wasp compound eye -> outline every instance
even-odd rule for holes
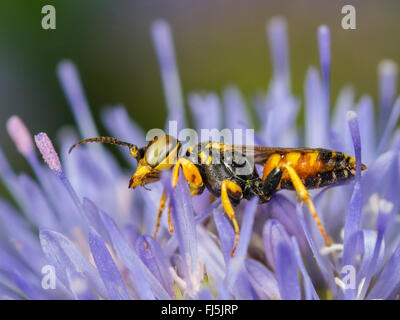
[[[155,167],[168,157],[169,153],[176,148],[177,144],[177,140],[173,137],[168,135],[158,136],[158,139],[154,139],[149,145],[145,153],[145,160],[151,167]]]
[[[137,159],[139,158],[139,149],[135,146],[134,145],[129,148],[129,149],[131,156]]]

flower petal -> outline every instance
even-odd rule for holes
[[[211,232],[207,230],[201,226],[197,226],[198,238],[199,248],[198,246],[199,253],[199,257],[202,262],[206,268],[206,271],[209,277],[213,279],[216,282],[221,281],[225,278],[226,266],[223,255],[219,246],[216,242],[215,239],[211,238]]]
[[[87,198],[83,198],[83,202],[82,206],[91,227],[100,235],[101,235],[102,239],[108,243],[111,243],[107,230],[106,230],[102,220],[101,219],[99,211],[97,207],[94,202]]]
[[[103,122],[106,126],[108,131],[111,132],[114,137],[117,137],[125,141],[130,141],[135,144],[142,145],[146,143],[145,136],[144,132],[136,122],[132,119],[130,117],[125,107],[121,106],[115,106],[104,109],[101,114]],[[130,159],[133,158],[129,155]]]
[[[55,230],[59,230],[59,226],[53,211],[50,206],[42,191],[35,181],[25,174],[21,174],[19,177],[20,186],[22,190],[24,190],[26,197],[26,203],[28,206],[26,210],[31,220],[36,226],[41,227],[47,227]]]
[[[272,66],[274,70],[274,78],[273,82],[275,86],[287,88],[289,87],[289,66],[288,51],[287,28],[286,21],[279,17],[275,17],[270,20],[267,26],[267,30],[270,49],[271,50]]]
[[[279,241],[275,249],[275,259],[276,277],[278,284],[280,292],[281,298],[284,300],[299,300],[301,297],[301,293],[296,260],[291,247],[285,241]]]
[[[176,188],[172,190],[169,176],[164,175],[163,181],[170,199],[172,210],[173,225],[174,225],[178,240],[180,252],[185,262],[187,256],[190,258],[192,271],[194,273],[197,266],[198,257],[197,246],[197,236],[195,224],[193,208],[190,194],[187,183],[183,174],[182,169],[179,169],[179,179]]]
[[[263,238],[264,248],[266,256],[267,261],[271,267],[275,270],[275,263],[276,263],[275,259],[276,255],[275,251],[279,242],[285,242],[289,243],[290,239],[289,236],[284,228],[281,223],[274,219],[269,219],[265,224],[263,230]]]
[[[356,180],[355,184],[354,189],[350,203],[346,220],[344,232],[344,250],[351,250],[350,246],[346,246],[346,243],[351,235],[359,230],[360,224],[362,204],[361,177],[361,143],[357,115],[354,111],[349,111],[347,115],[348,119],[349,128],[352,136],[356,160]]]
[[[362,180],[362,187],[365,199],[369,198],[372,194],[376,193],[376,186],[385,183],[388,175],[391,175],[396,159],[396,155],[397,155],[395,151],[389,151],[382,154],[376,159],[372,165],[368,167],[368,170]]]
[[[221,300],[231,300],[231,296],[230,296],[228,291],[226,287],[225,286],[222,281],[218,281],[220,282],[217,282],[218,294],[218,299]]]
[[[101,277],[106,288],[108,295],[108,299],[119,300],[124,300],[131,299],[126,291],[124,283],[116,265],[112,258],[103,241],[94,229],[92,229],[89,234],[89,243],[92,254],[98,270]]]
[[[296,238],[292,237],[292,245],[294,250],[293,251],[295,255],[298,267],[300,270],[304,279],[305,295],[305,299],[307,300],[316,299],[314,300],[319,300],[318,294],[316,292],[314,286],[310,277],[304,265]]]
[[[317,263],[319,268],[329,285],[331,290],[336,290],[337,288],[334,282],[333,271],[333,267],[331,263],[327,257],[322,257],[320,253],[316,246],[312,236],[305,220],[303,208],[299,202],[296,207],[296,211],[303,229],[309,245],[312,251],[314,257]]]
[[[221,202],[221,199],[217,199],[207,206],[204,210],[200,212],[195,216],[195,220],[196,224],[199,224],[203,222],[213,211],[215,209],[220,206]],[[164,251],[166,256],[169,257],[175,252],[178,246],[178,242],[175,232],[168,240],[166,245],[164,247]]]
[[[306,77],[305,91],[306,107],[305,115],[306,119],[305,128],[305,141],[307,147],[330,147],[329,136],[329,108],[326,102],[322,84],[318,72],[316,68],[312,67],[308,71]]]
[[[399,245],[386,265],[379,277],[376,281],[376,283],[369,293],[366,299],[387,299],[392,293],[395,288],[399,285],[400,281],[400,247]]]
[[[15,208],[8,202],[0,198],[0,235],[8,238],[13,235],[17,235],[25,238],[27,242],[32,242],[30,243],[38,242],[36,237],[33,233],[29,224]]]
[[[370,96],[363,96],[357,105],[357,112],[359,117],[361,140],[363,143],[362,153],[362,157],[368,166],[373,160],[375,156],[376,140],[377,142],[376,136],[374,110],[373,102]]]
[[[379,63],[378,68],[378,78],[380,99],[379,124],[379,134],[382,134],[386,126],[395,96],[396,92],[397,82],[398,69],[397,65],[394,61],[390,60],[384,60]]]
[[[68,239],[63,235],[57,232],[47,229],[41,229],[39,236],[43,251],[49,263],[55,267],[57,277],[66,287],[69,283],[68,279],[67,272],[81,274],[101,296],[106,297],[107,295],[105,288],[95,267],[88,262],[76,248],[69,239]]]
[[[127,267],[133,274],[136,291],[142,299],[154,299],[156,296],[158,299],[169,300],[170,297],[159,281],[154,276],[143,263],[137,255],[136,252],[131,249],[114,222],[107,214],[101,212],[101,216],[104,224],[109,234],[115,249]]]
[[[378,231],[378,235],[372,230],[363,230],[364,238],[364,249],[362,261],[361,265],[357,273],[358,283],[363,282],[362,288],[359,288],[357,292],[357,299],[363,299],[369,287],[370,282],[373,276],[381,269],[385,250],[385,246],[383,236],[383,232]]]
[[[71,291],[75,300],[98,300],[99,297],[95,295],[87,280],[80,273],[76,273],[76,272],[71,274],[69,270],[67,270],[68,282],[68,287],[70,291]]]
[[[157,242],[152,237],[148,236],[142,236],[138,238],[136,245],[136,249],[139,256],[148,268],[158,280],[162,283],[164,287],[169,293],[172,297],[174,294],[174,285],[173,280],[169,272],[167,272],[171,266],[170,262],[165,256],[161,248]]]
[[[239,241],[234,257],[233,257],[228,261],[225,283],[230,293],[231,293],[238,299],[252,299],[256,296],[254,290],[251,285],[245,267],[245,259],[253,228],[258,199],[253,197],[247,204],[244,212]]]
[[[7,284],[7,287],[15,294],[20,294],[20,299],[23,298],[37,300],[44,299],[48,298],[44,293],[39,287],[35,286],[27,280],[24,276],[19,274],[13,270],[7,270],[7,271],[0,269],[0,284]]]
[[[77,68],[75,66],[70,60],[64,60],[57,65],[57,72],[62,88],[72,110],[75,120],[78,125],[80,132],[83,137],[95,137],[99,136],[92,116],[90,110],[82,85]]]
[[[152,24],[151,31],[152,36],[161,72],[162,81],[169,115],[168,120],[173,120],[178,121],[178,133],[181,128],[186,128],[185,113],[182,92],[175,55],[171,30],[168,24],[163,20],[157,20]]]
[[[197,130],[201,133],[201,137],[200,141],[207,141],[210,139],[208,137],[203,137],[201,130],[208,129],[221,129],[222,124],[221,113],[222,113],[219,99],[217,95],[213,93],[209,94],[203,95],[197,93],[193,93],[189,95],[188,100],[190,108],[196,123]],[[219,135],[214,135],[211,139],[213,141],[219,141]]]
[[[270,271],[261,263],[255,260],[251,259],[246,259],[246,268],[249,275],[249,279],[257,294],[261,299],[272,300],[281,300],[278,284],[276,280],[275,275]]]
[[[209,288],[202,288],[204,289],[200,290],[196,296],[196,299],[201,300],[214,300],[214,298]]]
[[[322,82],[324,91],[325,107],[328,111],[330,107],[330,75],[331,53],[331,45],[330,32],[329,28],[325,25],[321,25],[318,29],[318,40],[319,48],[320,62],[322,74]],[[327,113],[328,118],[322,120],[327,120],[327,123],[329,123],[329,112]]]
[[[387,148],[389,144],[390,139],[392,136],[397,123],[400,116],[400,98],[399,98],[395,101],[394,105],[387,122],[377,149],[377,154],[384,152]]]
[[[242,96],[238,88],[233,86],[228,86],[223,92],[223,102],[225,107],[226,117],[226,124],[229,129],[238,129],[243,127],[242,122],[245,127],[249,127],[250,122],[248,117],[248,113]],[[231,142],[228,141],[224,143],[230,143],[241,144],[233,141]]]
[[[267,205],[267,209],[272,218],[275,219],[281,223],[289,235],[294,235],[299,243],[301,247],[303,252],[309,250],[308,244],[301,226],[296,212],[296,208],[295,204],[282,195],[276,194]]]
[[[227,265],[230,259],[230,252],[233,247],[235,235],[232,227],[229,223],[228,219],[218,210],[214,208],[213,214],[214,220],[218,233],[221,244],[223,255],[224,255],[225,265]]]
[[[247,253],[247,251],[250,241],[252,233],[255,215],[258,203],[258,199],[255,197],[248,202],[244,211],[243,220],[241,226],[240,236],[237,249],[234,257],[238,258],[240,257],[244,259]]]

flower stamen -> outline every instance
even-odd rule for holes
[[[323,255],[327,255],[333,252],[339,251],[339,252],[343,251],[343,244],[339,243],[335,243],[330,246],[325,246],[320,249],[320,254]]]
[[[25,125],[19,117],[14,115],[9,118],[6,125],[7,126],[7,130],[10,136],[14,142],[19,152],[25,156],[28,156],[34,149],[32,137],[30,133]]]
[[[63,175],[63,171],[61,165],[57,152],[55,150],[53,145],[51,141],[48,137],[47,134],[42,132],[36,135],[35,136],[35,141],[38,148],[41,153],[44,160],[52,171],[56,173],[56,175],[60,176]]]

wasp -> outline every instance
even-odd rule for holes
[[[331,241],[318,217],[315,207],[307,190],[333,185],[354,177],[356,173],[356,163],[355,158],[341,152],[319,148],[287,148],[239,145],[234,145],[211,141],[201,142],[183,152],[182,143],[171,135],[163,134],[157,136],[144,147],[140,148],[133,144],[110,137],[98,137],[81,140],[72,146],[69,151],[79,145],[92,142],[105,143],[129,147],[131,156],[137,160],[138,164],[137,168],[130,179],[128,187],[133,189],[160,180],[160,172],[166,170],[172,170],[171,184],[174,189],[177,184],[179,174],[181,167],[184,176],[187,181],[192,196],[201,194],[206,187],[213,196],[220,197],[224,210],[231,221],[235,232],[235,239],[231,254],[233,256],[239,240],[239,226],[236,219],[234,207],[243,199],[258,197],[260,203],[267,203],[277,191],[284,189],[296,191],[299,197],[308,207],[327,245],[331,246]],[[164,188],[158,210],[155,229],[153,234],[155,238],[160,225],[160,219],[168,198]],[[174,232],[171,215],[171,209],[168,205],[168,221],[170,233]],[[259,176],[256,165],[263,166],[262,177]],[[362,163],[361,170],[367,170],[366,166]]]

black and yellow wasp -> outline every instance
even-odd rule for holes
[[[90,142],[106,143],[125,146],[129,147],[130,153],[138,162],[138,167],[129,182],[129,188],[135,188],[160,180],[160,171],[172,169],[172,187],[177,185],[180,167],[189,185],[192,196],[199,194],[206,188],[216,197],[221,196],[222,204],[226,213],[232,222],[235,232],[235,240],[231,255],[235,252],[239,237],[239,228],[233,207],[239,203],[241,199],[250,199],[257,196],[260,203],[268,202],[275,193],[282,189],[296,190],[301,200],[306,203],[321,232],[328,246],[332,243],[318,218],[315,208],[307,190],[335,184],[355,176],[356,172],[355,158],[341,152],[318,148],[280,148],[257,146],[232,145],[215,142],[202,142],[189,148],[182,155],[182,143],[172,136],[164,134],[155,137],[146,147],[139,148],[133,144],[110,137],[98,137],[81,140],[70,148],[69,152],[78,145]],[[166,203],[166,190],[163,191],[157,215],[157,221],[153,236],[155,237],[159,228],[160,219]],[[168,211],[168,218],[170,233],[174,231],[169,206]],[[263,170],[262,178],[258,175],[255,165],[263,165]],[[362,165],[362,170],[366,169],[366,165]],[[219,161],[214,161],[217,156]]]

